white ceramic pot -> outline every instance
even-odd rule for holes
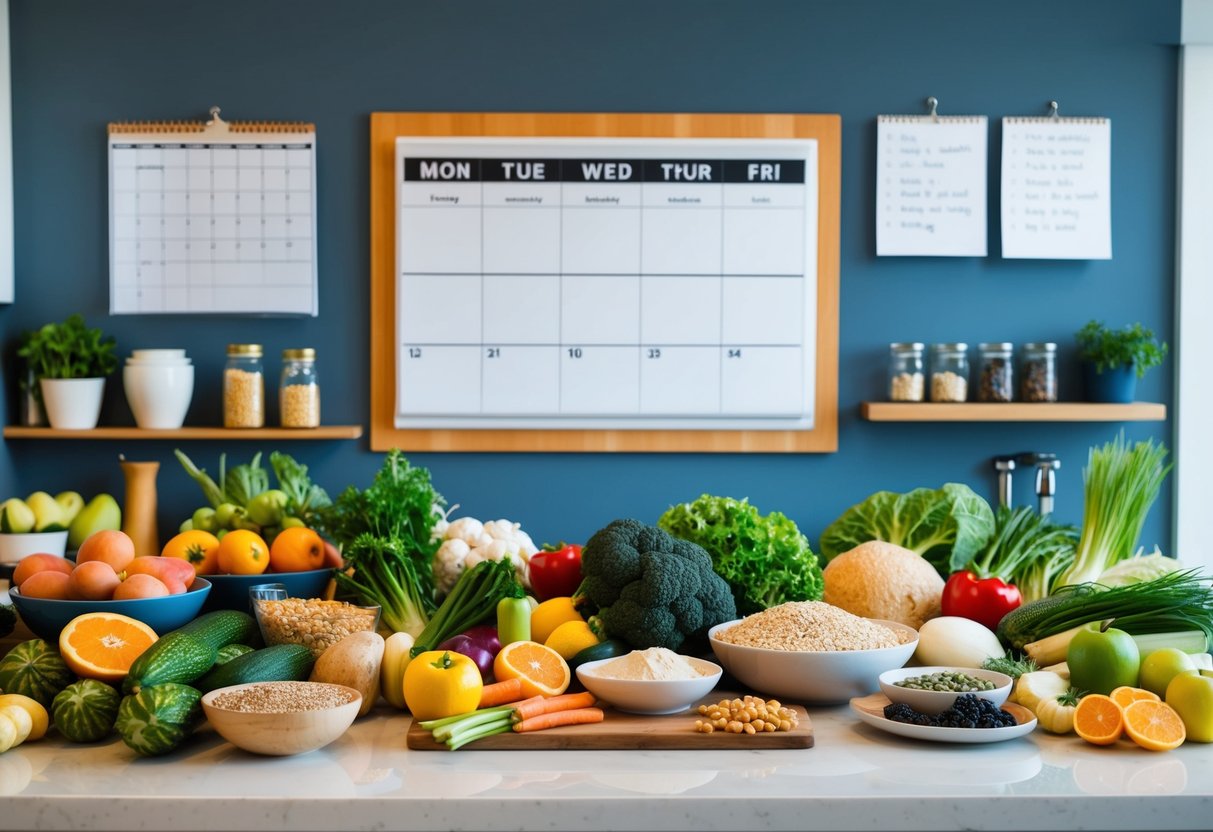
[[[176,429],[182,426],[192,398],[194,383],[194,369],[192,365],[170,364],[128,364],[123,369],[124,388],[127,400],[138,426],[142,429]]]
[[[52,379],[42,378],[40,382],[48,420],[52,428],[71,430],[90,430],[96,427],[99,420],[105,384],[105,378]]]

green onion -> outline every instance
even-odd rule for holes
[[[484,560],[465,571],[416,639],[416,643],[410,652],[414,658],[423,652],[433,650],[445,640],[483,622],[496,614],[496,606],[503,597],[520,597],[522,590],[515,577],[514,566],[510,561],[492,561]]]

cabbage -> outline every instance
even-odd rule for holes
[[[1102,573],[1096,582],[1105,587],[1114,587],[1146,582],[1183,569],[1182,564],[1175,559],[1166,556],[1157,548],[1148,556],[1143,555],[1144,548],[1140,548],[1134,557],[1120,561]]]
[[[961,569],[988,543],[995,530],[994,514],[989,504],[966,485],[949,482],[939,489],[919,488],[904,494],[886,491],[879,492],[847,510],[822,533],[819,550],[827,561],[868,540],[882,540],[905,547],[925,557],[944,578]]]

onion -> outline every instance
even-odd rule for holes
[[[487,681],[492,678],[495,655],[480,642],[466,634],[461,634],[452,637],[438,645],[437,650],[455,652],[471,658],[476,664],[480,671],[482,679]]]
[[[919,630],[919,641],[914,656],[923,666],[979,668],[987,658],[999,658],[1004,656],[1004,651],[996,635],[980,623],[957,616],[943,616],[926,621]]]

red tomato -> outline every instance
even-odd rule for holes
[[[572,596],[581,583],[581,545],[562,543],[558,549],[541,551],[532,556],[529,562],[529,578],[532,589],[540,600],[546,600],[551,598]]]

